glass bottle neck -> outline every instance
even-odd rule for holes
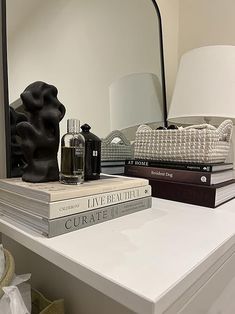
[[[67,122],[67,133],[74,134],[78,134],[80,130],[80,121],[75,119],[68,119]]]

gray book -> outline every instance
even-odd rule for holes
[[[87,227],[136,212],[152,207],[152,197],[145,197],[138,199],[125,202],[92,210],[59,218],[53,219],[47,219],[30,213],[16,207],[13,207],[5,203],[0,202],[0,213],[3,217],[0,217],[8,221],[14,221],[26,227],[47,237],[52,237],[70,232]]]

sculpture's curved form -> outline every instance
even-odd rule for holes
[[[22,176],[23,172],[23,168],[25,164],[25,162],[21,147],[21,145],[18,138],[16,130],[16,125],[21,122],[23,121],[27,121],[27,117],[23,114],[15,111],[11,106],[10,109],[10,116],[11,136],[11,176],[14,177],[18,177]]]
[[[29,121],[20,122],[16,127],[17,132],[21,139],[22,150],[27,164],[24,169],[22,180],[30,182],[40,182],[57,181],[59,178],[59,172],[57,158],[60,136],[59,127],[59,123],[65,115],[65,107],[61,104],[57,98],[58,91],[56,87],[40,81],[36,81],[28,86],[21,95],[21,98]]]

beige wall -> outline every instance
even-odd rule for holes
[[[235,0],[180,0],[179,5],[179,34],[178,57],[180,58],[186,51],[203,46],[220,44],[231,45],[235,45]],[[234,127],[233,136],[233,143],[229,158],[229,162],[234,160],[235,142],[235,129]]]
[[[235,45],[235,0],[180,0],[179,11],[179,57],[185,52],[191,49],[203,46],[210,45],[222,44]]]

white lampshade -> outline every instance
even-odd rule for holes
[[[110,110],[110,118],[111,130],[122,129],[146,123],[159,122],[164,122],[163,112],[162,89],[158,78],[155,74],[149,73],[134,73],[121,78],[112,83],[109,90]]]
[[[218,124],[226,118],[231,118],[235,123],[235,46],[224,46],[208,46],[192,50],[184,54],[181,59],[177,76],[174,92],[169,110],[168,119],[170,121],[184,123],[200,123],[208,120],[211,124]]]

